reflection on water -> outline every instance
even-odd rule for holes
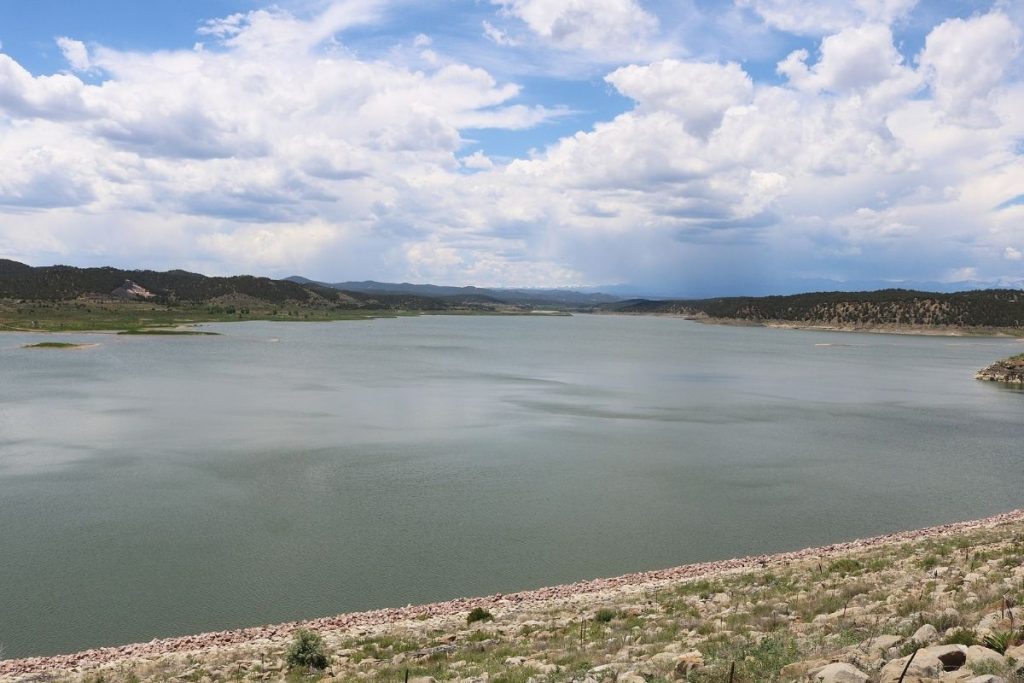
[[[1024,460],[1019,452],[1024,395],[972,380],[974,370],[1019,349],[1014,341],[905,337],[704,326],[677,319],[576,316],[571,318],[432,317],[321,324],[240,323],[213,327],[224,336],[180,338],[55,335],[54,340],[99,341],[100,347],[79,352],[23,350],[31,335],[0,336],[0,640],[8,656],[56,652],[96,645],[529,587],[729,556],[790,548],[981,515],[1019,506]]]

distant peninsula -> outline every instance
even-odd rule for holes
[[[1024,354],[1019,354],[999,361],[979,371],[975,376],[978,380],[1000,382],[1013,385],[1024,386]]]
[[[693,300],[656,300],[638,299],[608,304],[601,307],[604,312],[682,316],[709,323],[753,325],[853,331],[928,334],[966,334],[1024,336],[1024,290],[993,289],[948,293],[938,293],[899,289],[887,289],[868,292],[819,292],[783,296],[733,297]]]

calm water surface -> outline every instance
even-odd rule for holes
[[[21,349],[37,335],[0,334],[0,642],[7,657],[57,652],[186,633],[518,589],[705,560],[786,549],[995,513],[1022,505],[1024,394],[971,379],[977,368],[1022,349],[1020,342],[716,327],[663,318],[577,316],[569,318],[431,317],[320,324],[239,323],[209,326],[224,336],[184,338],[55,335],[47,339],[100,342],[94,349],[71,351]]]

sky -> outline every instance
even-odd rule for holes
[[[660,295],[705,296],[912,285],[1024,288],[1024,0],[277,0],[0,0],[0,256],[29,263],[189,270],[209,274],[299,275],[332,282],[364,279],[507,287],[612,287]]]

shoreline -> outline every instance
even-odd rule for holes
[[[696,319],[697,322],[708,324],[744,326],[757,326],[778,329],[788,329],[814,331],[843,332],[922,336],[992,338],[1015,339],[1024,338],[1024,331],[1015,333],[999,328],[983,328],[948,326],[930,326],[883,324],[865,326],[849,325],[835,325],[827,323],[803,323],[777,320],[753,321],[744,321],[740,319],[710,319]]]
[[[604,312],[595,311],[587,314],[600,315],[614,315],[630,317],[658,317],[683,319],[701,324],[738,327],[753,327],[810,331],[883,334],[914,336],[964,337],[975,338],[1024,339],[1024,330],[1014,330],[1010,328],[984,327],[884,324],[862,325],[840,325],[823,322],[804,322],[773,319],[752,320],[740,318],[716,318],[703,315],[667,312],[626,312],[622,311]]]
[[[439,602],[395,608],[386,608],[283,623],[151,640],[147,642],[88,649],[73,653],[0,660],[0,681],[17,681],[32,677],[76,674],[115,663],[163,655],[208,652],[223,648],[286,641],[298,627],[327,632],[378,629],[408,622],[463,616],[474,607],[483,607],[501,616],[532,608],[560,606],[602,597],[659,588],[667,584],[721,576],[745,570],[785,566],[801,560],[821,560],[852,552],[891,545],[950,536],[1016,523],[1024,522],[1024,507],[983,518],[954,522],[772,554],[756,555],[684,565],[665,569],[631,573],[614,577],[593,579],[506,594],[460,598]]]
[[[587,310],[510,312],[502,311],[485,312],[456,310],[438,311],[401,310],[397,311],[367,311],[362,315],[349,315],[312,319],[252,316],[242,319],[232,318],[197,320],[183,320],[148,326],[141,329],[187,329],[209,324],[248,322],[342,322],[403,317],[484,315],[488,316],[561,317],[580,315],[677,318],[702,324],[737,327],[753,327],[810,331],[885,334],[895,335],[1011,339],[1024,340],[1024,331],[1010,328],[955,326],[904,325],[898,324],[845,325],[822,322],[803,322],[774,319],[752,320],[740,318],[718,318],[684,313],[662,312],[636,312]],[[28,328],[15,327],[6,323],[0,323],[0,333],[61,334],[114,334],[133,327],[102,327],[74,329]]]

